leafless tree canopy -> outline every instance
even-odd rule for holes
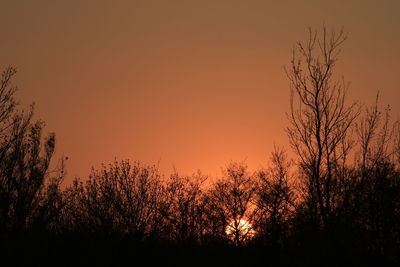
[[[348,85],[342,80],[334,80],[333,72],[340,52],[341,46],[346,39],[343,30],[338,33],[334,31],[329,32],[324,28],[321,34],[309,29],[309,40],[304,44],[299,42],[294,50],[291,65],[287,72],[291,87],[291,109],[288,115],[290,125],[287,130],[290,143],[300,160],[302,170],[307,178],[310,202],[318,211],[318,215],[323,227],[328,225],[329,216],[334,205],[334,185],[336,181],[335,169],[346,164],[348,153],[351,148],[349,137],[352,125],[359,114],[359,108],[356,102],[346,104],[346,92]]]

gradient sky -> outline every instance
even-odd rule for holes
[[[67,169],[69,177],[86,176],[92,166],[99,167],[101,163],[109,163],[116,159],[138,159],[148,164],[159,162],[162,172],[170,172],[173,166],[186,175],[200,169],[214,177],[231,160],[246,161],[251,169],[265,165],[274,144],[287,146],[285,111],[289,111],[289,86],[283,67],[290,63],[291,51],[296,41],[307,38],[307,26],[321,28],[324,22],[329,28],[344,26],[349,38],[344,45],[336,73],[351,82],[349,98],[371,105],[378,89],[381,93],[381,103],[392,105],[393,117],[399,116],[400,84],[400,1],[189,1],[160,0],[156,1],[108,1],[100,0],[0,1],[0,67],[12,65],[19,69],[15,82],[19,88],[17,96],[23,106],[36,102],[36,117],[46,121],[46,131],[55,131],[57,136],[57,157],[68,156]]]

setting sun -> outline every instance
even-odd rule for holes
[[[255,234],[255,230],[254,232],[253,226],[250,222],[244,219],[239,219],[241,220],[233,220],[227,225],[226,229],[226,233],[228,237],[232,240],[242,242],[251,239]]]

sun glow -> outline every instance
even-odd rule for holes
[[[227,225],[226,230],[226,235],[232,240],[236,242],[243,242],[248,240],[255,236],[255,230],[253,229],[253,225],[248,221],[244,219],[239,219],[237,220],[233,220]]]

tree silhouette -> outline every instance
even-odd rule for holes
[[[252,222],[254,214],[254,207],[251,202],[255,192],[255,189],[252,175],[248,173],[246,165],[239,163],[230,163],[225,170],[225,177],[217,181],[210,190],[208,196],[208,203],[210,211],[208,212],[215,218],[209,218],[210,221],[214,221],[218,223],[217,234],[224,236],[228,233],[229,236],[236,246],[240,246],[250,239],[252,234],[252,229],[247,226],[243,227],[243,222]],[[228,232],[227,227],[230,228]]]
[[[162,211],[166,218],[170,231],[171,239],[180,242],[200,242],[201,240],[204,225],[202,220],[203,214],[203,210],[201,205],[202,187],[207,178],[200,173],[195,174],[191,177],[182,177],[177,173],[171,174],[171,176],[166,186],[168,209]]]
[[[14,94],[18,88],[12,85],[12,78],[16,73],[16,69],[12,67],[7,67],[3,72],[1,77],[0,86],[0,137],[5,139],[6,135],[6,130],[11,126],[13,121],[12,116],[16,108],[17,104],[14,98]],[[3,148],[4,143],[1,147]]]
[[[158,212],[160,202],[163,195],[162,186],[160,182],[158,170],[154,167],[143,166],[138,162],[131,164],[127,161],[120,162],[116,162],[107,168],[105,166],[100,170],[93,169],[91,175],[88,180],[84,183],[78,180],[74,181],[73,185],[67,188],[65,198],[67,203],[65,209],[66,220],[73,224],[69,226],[73,228],[80,227],[89,231],[98,231],[104,233],[123,233],[131,235],[140,240],[154,231],[153,227],[157,227],[157,223],[161,218]]]
[[[290,217],[295,211],[295,195],[291,179],[292,179],[291,170],[291,163],[287,158],[286,152],[280,148],[275,148],[271,155],[271,166],[267,169],[258,171],[256,174],[258,180],[255,200],[256,208],[257,206],[258,235],[264,238],[264,242],[269,243],[274,246],[281,246],[288,232],[288,225]]]
[[[344,165],[351,145],[347,139],[349,130],[359,113],[356,102],[346,105],[346,92],[348,85],[343,81],[334,81],[333,71],[339,55],[341,46],[346,39],[342,29],[338,34],[333,29],[330,33],[324,27],[321,36],[315,31],[309,29],[309,38],[306,44],[299,42],[294,50],[290,68],[286,70],[291,86],[291,110],[288,116],[290,125],[287,129],[290,144],[299,159],[299,165],[308,187],[307,200],[312,217],[323,228],[327,228],[334,204],[335,196],[333,196],[335,183],[337,178],[334,174],[335,165]]]
[[[28,113],[16,110],[16,102],[14,99],[14,95],[16,88],[11,86],[11,80],[16,72],[14,68],[7,68],[3,73],[0,88],[0,171],[0,226],[3,231],[17,232],[25,229],[31,225],[38,215],[38,210],[41,205],[45,187],[45,180],[48,175],[47,171],[55,148],[55,136],[52,132],[43,141],[42,136],[42,131],[44,123],[40,121],[32,122],[33,110],[33,105]]]

